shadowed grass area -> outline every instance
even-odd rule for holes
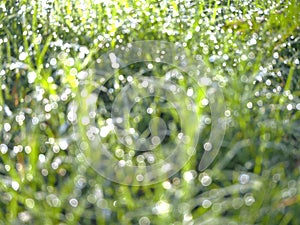
[[[300,49],[299,4],[297,0],[283,1],[172,1],[90,1],[86,0],[12,1],[0,2],[0,224],[224,224],[299,224],[300,196],[300,154],[299,150],[300,130],[300,96],[299,67]],[[205,69],[199,68],[199,74],[218,84],[223,92],[225,100],[226,133],[219,154],[206,171],[199,171],[198,167],[211,127],[211,116],[209,107],[199,103],[203,97],[199,90],[194,89],[199,108],[198,115],[202,117],[205,125],[199,139],[196,153],[179,172],[162,182],[148,186],[134,187],[117,184],[102,177],[87,165],[74,136],[70,108],[78,96],[79,83],[86,74],[91,74],[95,61],[110,50],[139,40],[161,40],[180,44],[188,49],[196,60],[203,61]],[[111,106],[115,97],[132,73],[143,73],[147,76],[163,76],[146,71],[146,64],[138,63],[131,67],[123,69],[104,85],[106,89],[100,93],[99,105]],[[130,150],[123,148],[116,137],[105,138],[106,147],[122,159],[131,155]],[[161,104],[157,115],[172,123],[174,129],[179,127],[176,111],[167,109],[168,104]],[[107,126],[110,113],[96,119],[99,128]],[[188,78],[177,83],[186,91],[194,84]],[[134,128],[141,130],[148,126],[148,117],[142,116],[140,125]],[[153,67],[162,73],[172,69],[153,63]],[[140,104],[134,110],[145,114],[147,106]],[[146,104],[159,104],[159,99],[150,99]],[[175,136],[170,135],[168,141],[176,140]],[[136,158],[146,161],[145,157]]]

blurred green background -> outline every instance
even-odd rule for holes
[[[298,0],[240,1],[151,1],[60,0],[26,1],[1,0],[0,8],[0,224],[171,224],[265,224],[300,225],[300,176],[300,91],[299,72],[300,45],[299,4]],[[79,80],[102,54],[116,47],[139,40],[163,40],[182,44],[196,57],[200,58],[208,69],[205,75],[218,84],[224,93],[227,119],[226,133],[219,154],[206,171],[199,171],[198,166],[205,139],[210,133],[210,108],[202,107],[206,125],[199,139],[196,155],[176,174],[162,182],[148,186],[134,187],[117,184],[102,177],[86,164],[72,135],[73,131],[68,112],[70,105],[76,96]],[[112,101],[108,92],[104,101],[108,105]],[[188,88],[187,83],[182,83],[183,90]],[[137,70],[143,65],[138,65],[132,70]],[[112,81],[110,88],[116,87]]]

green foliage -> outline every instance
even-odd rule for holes
[[[299,75],[300,67],[299,4],[297,0],[259,1],[254,0],[242,1],[145,1],[91,1],[87,0],[17,1],[8,0],[0,2],[0,224],[205,224],[300,224],[298,213],[300,209],[300,154],[299,150],[300,130],[300,88]],[[220,86],[225,96],[227,124],[226,132],[220,152],[211,166],[206,171],[199,171],[198,166],[205,141],[210,131],[209,121],[201,134],[196,154],[180,172],[160,183],[148,186],[134,187],[120,185],[103,178],[87,165],[74,139],[72,125],[68,117],[69,108],[77,94],[80,72],[88,72],[95,61],[104,53],[115,47],[139,40],[162,40],[182,43],[196,57],[200,58],[210,70],[201,71]],[[109,107],[113,96],[105,92],[101,97],[103,103]],[[131,70],[122,72],[126,79],[132,71],[139,72],[143,65],[138,64]],[[201,115],[210,119],[209,107],[202,107]],[[176,118],[176,112],[170,111],[166,119]],[[107,140],[108,146],[116,147],[116,140]],[[180,84],[185,91],[189,88],[188,81]],[[112,79],[107,85],[112,88],[116,80]],[[106,122],[103,118],[99,123],[100,127]]]

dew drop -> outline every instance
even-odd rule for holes
[[[274,58],[277,59],[279,58],[279,56],[278,52],[275,52],[273,55]]]
[[[247,104],[247,108],[251,109],[253,106],[252,102],[248,102]]]
[[[66,139],[61,139],[59,142],[59,146],[62,150],[66,150],[68,147],[68,143]]]
[[[252,196],[247,196],[245,199],[245,203],[247,206],[251,206],[255,201],[254,197]]]
[[[74,207],[74,208],[78,206],[78,200],[74,198],[73,198],[69,200],[69,204],[73,207]]]
[[[143,175],[140,174],[136,176],[136,180],[140,182],[143,181],[144,178]]]
[[[209,208],[212,204],[210,200],[205,199],[202,203],[202,207],[205,208]]]
[[[26,223],[30,221],[31,219],[31,214],[30,216],[29,212],[22,212],[18,214],[19,219],[23,222]]]
[[[21,52],[19,56],[19,60],[23,61],[27,58],[28,54],[29,53],[23,52]]]
[[[210,176],[206,175],[204,175],[201,179],[200,181],[203,186],[209,186],[212,182],[212,180]]]
[[[33,207],[34,209],[35,204],[34,200],[30,198],[29,198],[25,200],[25,203],[27,207],[32,209]]]
[[[150,225],[150,221],[148,217],[141,217],[139,220],[139,225]]]
[[[192,181],[194,178],[194,176],[192,172],[190,171],[188,171],[184,173],[183,176],[184,180],[188,182]]]
[[[293,109],[293,105],[292,104],[288,104],[286,108],[287,108],[288,111],[291,111]]]
[[[4,129],[7,133],[8,132],[11,130],[11,125],[9,123],[5,123],[4,125]]]
[[[204,150],[206,151],[210,151],[212,148],[212,144],[209,142],[208,142],[204,144]]]
[[[239,178],[240,183],[243,184],[247,184],[248,183],[250,179],[249,175],[245,174],[241,174]]]
[[[17,191],[19,188],[19,183],[15,181],[12,181],[11,185],[14,190]]]
[[[7,145],[3,144],[0,145],[0,150],[2,154],[6,154],[8,150],[8,149]]]

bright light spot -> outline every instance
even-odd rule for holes
[[[119,158],[123,157],[124,155],[124,151],[122,149],[118,149],[115,151],[115,155]]]
[[[22,212],[18,214],[19,219],[23,222],[26,223],[30,221],[32,217],[31,216],[29,213],[30,212],[24,211],[26,212]]]
[[[156,205],[154,209],[155,213],[158,214],[165,214],[169,212],[170,210],[170,204],[166,203],[168,202],[163,201],[159,201]]]
[[[11,125],[9,123],[5,123],[4,125],[4,129],[7,133],[8,132],[11,130]]]
[[[113,131],[113,125],[106,125],[108,126],[104,126],[100,128],[100,136],[102,137],[106,137],[109,133],[112,129]]]
[[[245,203],[247,206],[251,206],[255,201],[255,198],[254,197],[250,195],[251,196],[247,196],[245,199]]]
[[[88,72],[86,71],[81,71],[77,74],[77,78],[81,80],[82,80],[88,77]]]
[[[25,119],[24,113],[21,112],[20,114],[16,116],[16,121],[20,126],[23,125],[23,122]]]
[[[147,107],[147,112],[148,114],[152,114],[154,110],[153,109],[149,107],[148,109]]]
[[[217,57],[214,55],[213,55],[209,57],[209,61],[213,63],[213,61],[214,63]]]
[[[212,180],[210,176],[206,175],[204,175],[201,179],[200,181],[203,186],[209,186],[212,182]]]
[[[248,183],[250,179],[249,175],[245,174],[241,174],[239,178],[240,183],[243,184],[247,184]]]
[[[23,52],[21,52],[19,56],[19,60],[23,61],[27,58],[28,54],[29,53]]]
[[[117,63],[112,63],[111,65],[113,69],[117,69],[121,66]]]
[[[15,181],[12,181],[11,185],[14,190],[17,191],[19,188],[19,183]]]
[[[71,122],[72,122],[76,121],[77,117],[76,113],[74,111],[70,111],[67,116],[68,120]]]
[[[131,137],[130,136],[126,136],[125,139],[126,144],[131,145],[132,145],[133,141]],[[101,134],[100,133],[100,135],[101,135]]]
[[[247,104],[247,108],[251,109],[253,106],[252,102],[248,102]]]
[[[162,184],[164,189],[167,189],[168,190],[172,188],[172,186],[170,182],[168,181],[164,181],[166,182],[162,182],[164,183]]]
[[[241,60],[246,61],[248,57],[246,55],[242,55],[241,58]]]
[[[194,176],[192,172],[190,171],[188,171],[184,173],[183,176],[184,180],[188,182],[192,181],[194,178]]]
[[[25,200],[25,203],[28,208],[34,208],[35,204],[34,200],[30,198],[29,198]]]
[[[120,167],[124,167],[126,164],[125,160],[120,160],[118,163]]]
[[[61,139],[59,142],[59,146],[62,150],[66,150],[68,147],[68,143],[66,139]]]
[[[293,105],[292,104],[288,104],[286,108],[287,108],[288,111],[291,111],[293,109]]]
[[[57,62],[58,61],[54,58],[53,57],[50,61],[50,65],[55,66]]]
[[[223,58],[225,61],[229,59],[229,57],[226,53],[225,55],[224,53]]]
[[[74,207],[74,208],[78,206],[78,200],[74,198],[73,198],[69,200],[69,204],[73,207]]]
[[[194,217],[190,214],[184,214],[184,221],[187,222],[192,220],[193,218]]]
[[[226,110],[224,114],[225,114],[226,117],[230,117],[231,115],[231,114],[230,110]]]
[[[203,99],[201,102],[203,106],[205,106],[209,104],[209,103],[208,99]]]
[[[204,150],[206,151],[210,151],[212,148],[212,144],[209,142],[208,142],[204,144]]]
[[[39,160],[42,164],[43,163],[46,161],[46,158],[44,154],[40,154],[39,156]]]
[[[164,164],[161,168],[162,171],[166,173],[167,172],[171,170],[172,169],[172,165],[169,163],[165,163],[167,164]]]
[[[143,175],[140,174],[136,176],[136,180],[140,182],[143,181],[144,178]]]
[[[6,144],[1,144],[0,146],[0,150],[2,154],[6,154],[6,153],[8,150],[8,148]]]
[[[68,58],[66,61],[66,65],[70,67],[74,66],[75,62],[76,61],[72,58]]]
[[[148,217],[141,217],[139,220],[139,225],[150,225],[151,223]]]
[[[274,58],[277,59],[279,58],[279,56],[278,52],[275,52],[273,55]]]
[[[32,149],[31,148],[30,146],[26,146],[25,148],[25,152],[28,154],[30,154]]]
[[[33,71],[32,71],[28,73],[28,83],[31,83],[29,84],[34,83],[35,80],[37,76],[35,72]]]
[[[151,63],[147,65],[148,69],[151,69],[149,70],[153,69],[153,63],[152,65]]]
[[[251,38],[253,39],[250,39],[249,44],[251,46],[256,44],[257,42],[255,38]]]
[[[9,172],[11,168],[9,165],[5,165],[4,168],[5,166],[5,170]]]
[[[44,108],[46,112],[50,112],[52,108],[51,105],[52,104],[46,104]]]
[[[204,208],[208,208],[212,205],[211,201],[206,199],[206,201],[205,199],[202,203],[202,207]]]
[[[187,92],[187,96],[190,96],[188,97],[192,96],[194,92],[192,88],[188,88]]]
[[[33,117],[32,120],[32,124],[34,125],[36,125],[40,122],[39,121],[38,117]]]
[[[153,145],[158,145],[162,142],[161,141],[160,137],[156,136],[155,136],[151,138],[151,141]]]

